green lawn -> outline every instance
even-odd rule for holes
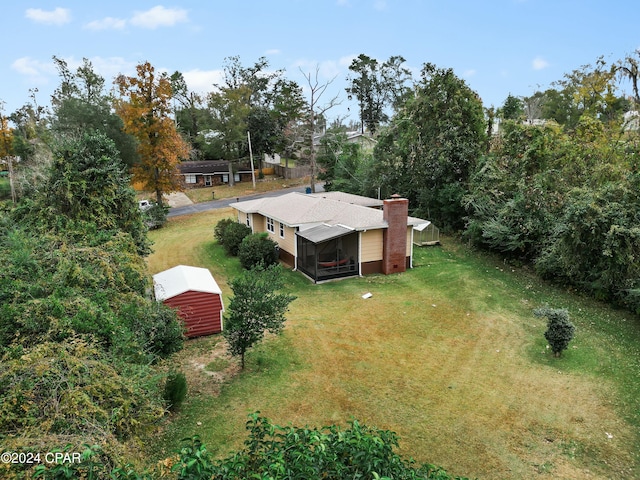
[[[442,247],[415,248],[415,268],[403,274],[350,279],[315,286],[295,272],[286,271],[287,288],[299,298],[292,303],[284,334],[270,338],[248,354],[246,371],[238,372],[236,361],[227,362],[221,335],[189,341],[184,351],[171,360],[188,374],[190,393],[182,411],[149,442],[151,456],[157,459],[173,454],[181,439],[198,433],[213,454],[223,456],[242,445],[247,414],[257,410],[279,425],[308,425],[345,424],[351,419],[399,433],[401,454],[440,465],[452,474],[489,479],[520,478],[578,479],[589,478],[640,478],[640,323],[638,318],[540,282],[526,270],[512,268],[497,259],[474,252],[445,237]],[[238,260],[227,258],[213,240],[213,224],[232,214],[230,209],[171,219],[167,227],[151,233],[156,249],[149,259],[151,274],[180,263],[209,267],[229,300],[228,280],[239,273]],[[567,307],[578,333],[562,359],[552,358],[543,336],[545,323],[531,314],[535,306]],[[370,299],[361,299],[367,291],[373,293]]]
[[[263,179],[256,178],[256,186],[254,190],[252,181],[237,182],[234,186],[224,185],[218,185],[213,187],[209,187],[186,189],[185,193],[194,203],[198,203],[215,199],[233,198],[276,190],[291,187],[309,184],[309,177],[293,179],[285,179],[273,176],[267,176]]]

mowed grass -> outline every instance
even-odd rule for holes
[[[308,185],[310,181],[309,177],[290,179],[285,179],[274,176],[267,176],[262,179],[256,178],[256,185],[253,189],[253,181],[248,181],[238,182],[233,186],[229,186],[228,184],[209,187],[186,189],[184,193],[195,203],[209,201],[213,199],[215,193],[215,199],[233,198],[276,190],[291,187],[303,185]]]
[[[638,318],[543,283],[525,270],[512,268],[495,258],[470,251],[454,241],[445,239],[442,247],[415,248],[414,269],[398,275],[365,277],[314,285],[295,272],[285,271],[287,287],[295,296],[283,335],[268,338],[247,355],[247,369],[207,391],[202,384],[222,381],[199,370],[187,372],[191,382],[198,385],[181,411],[149,442],[152,457],[163,458],[178,449],[181,439],[197,433],[216,456],[223,456],[242,446],[248,412],[259,411],[277,424],[321,426],[334,423],[345,425],[352,419],[399,433],[401,455],[440,465],[453,474],[486,479],[552,478],[557,479],[640,478],[640,327]],[[180,263],[209,267],[229,300],[228,281],[240,272],[237,259],[227,258],[212,238],[215,221],[233,215],[229,209],[171,219],[167,227],[151,233],[156,251],[148,258],[151,274]],[[578,333],[561,360],[552,357],[544,341],[545,321],[533,316],[532,309],[543,304],[568,308]],[[175,361],[199,357],[225,343],[218,336],[190,341]]]

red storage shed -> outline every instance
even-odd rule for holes
[[[212,334],[221,332],[223,327],[222,320],[224,309],[221,290],[209,270],[205,268],[180,265],[159,273],[153,276],[156,299],[177,310],[180,317],[184,320],[186,329],[186,336],[190,338]]]

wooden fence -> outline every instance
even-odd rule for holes
[[[310,166],[287,167],[279,165],[274,165],[274,173],[277,175],[286,179],[302,178],[311,174],[311,170]]]

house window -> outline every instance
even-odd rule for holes
[[[225,183],[225,184],[229,182],[229,175],[227,174],[223,174],[222,177],[222,182]]]
[[[246,224],[249,228],[251,225],[250,218],[250,214],[248,213],[246,213]]]
[[[212,186],[212,177],[209,175],[204,176],[205,186]]]
[[[266,227],[269,232],[273,233],[275,232],[274,225],[274,220],[271,218],[267,217],[266,222]]]
[[[240,174],[238,173],[234,173],[234,181],[236,182],[240,182]]]
[[[196,174],[185,174],[185,183],[189,184],[193,184],[197,183]]]
[[[284,224],[280,222],[279,223],[279,234],[281,238],[284,238],[285,236],[285,231]]]

